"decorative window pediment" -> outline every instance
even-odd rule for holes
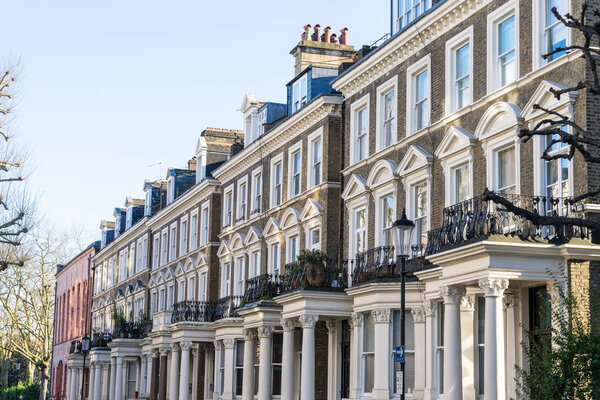
[[[287,210],[283,213],[282,220],[282,229],[287,229],[297,225],[298,221],[300,218],[300,212],[297,208],[291,207],[290,207],[286,209]]]
[[[416,172],[422,169],[430,167],[433,161],[433,156],[426,151],[420,147],[415,145],[411,145],[399,166],[397,170],[397,175],[402,177]]]
[[[384,184],[388,183],[394,180],[396,177],[395,171],[397,170],[397,166],[395,162],[391,160],[380,160],[374,165],[369,174],[366,185],[368,188],[372,189]]]
[[[198,267],[206,266],[208,261],[206,256],[203,251],[202,251],[198,253],[196,258],[194,258],[191,259],[195,261],[195,266]]]
[[[324,209],[316,200],[312,199],[308,199],[304,207],[300,216],[300,221],[306,221],[317,216],[322,215]]]
[[[516,105],[512,103],[502,102],[498,102],[489,107],[482,116],[475,131],[475,137],[480,140],[486,139],[511,129],[517,128],[522,124],[521,109]]]
[[[451,126],[445,135],[437,150],[435,152],[436,157],[443,159],[451,156],[461,151],[474,146],[477,140],[476,137],[461,127]]]
[[[246,234],[246,239],[244,243],[247,246],[255,243],[261,240],[263,236],[259,229],[253,226],[249,229],[247,236]]]
[[[246,236],[242,233],[238,232],[236,232],[231,240],[231,250],[234,251],[241,249],[244,245]]]
[[[366,191],[366,183],[365,179],[361,176],[357,174],[352,174],[343,192],[341,197],[345,200],[347,200],[365,193]]]
[[[178,262],[178,263],[175,270],[175,275],[178,276],[185,274],[186,270],[185,266],[183,262]]]
[[[222,239],[219,247],[217,252],[217,256],[221,257],[226,255],[230,255],[231,253],[231,249],[230,249],[228,241],[226,239]]]
[[[268,220],[266,225],[263,231],[263,237],[267,237],[278,234],[281,232],[279,221],[275,218],[271,216]]]
[[[534,105],[539,105],[544,108],[552,110],[565,107],[569,107],[569,111],[572,117],[572,111],[570,108],[575,102],[577,98],[577,92],[571,92],[563,94],[558,100],[550,91],[550,89],[561,90],[566,89],[566,87],[554,82],[543,80],[521,112],[523,117],[527,121],[541,117],[546,114],[542,110],[534,109]]]

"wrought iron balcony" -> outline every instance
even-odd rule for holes
[[[171,319],[171,323],[186,322],[210,322],[214,321],[215,303],[203,301],[182,301],[174,304]]]
[[[269,300],[275,297],[279,294],[280,276],[276,274],[262,274],[246,280],[246,289],[243,297],[243,301],[245,304],[252,303],[262,300]]]
[[[322,266],[324,268],[309,268],[309,264],[304,264],[297,262],[286,264],[285,269],[286,273],[280,277],[279,294],[280,295],[294,291],[298,289],[324,290],[333,291],[346,289],[348,285],[348,278],[347,269],[345,265],[346,261],[340,264],[336,262],[329,262]]]
[[[394,246],[380,246],[357,254],[355,260],[350,260],[350,266],[352,269],[352,284],[356,285],[369,282],[380,281],[389,281],[400,280],[401,276],[401,266],[397,264],[396,255]],[[414,273],[432,267],[432,265],[424,259],[424,247],[419,245],[411,247],[411,255],[406,261],[406,269],[409,274],[409,281]]]
[[[91,348],[102,347],[107,347],[107,345],[111,340],[112,342],[112,334],[108,332],[96,332],[92,334],[91,347]]]
[[[79,340],[74,340],[70,342],[70,344],[69,353],[72,354],[81,352],[82,346],[81,341]]]
[[[591,239],[591,232],[587,228],[571,224],[537,225],[525,218],[508,211],[502,206],[494,203],[485,194],[445,208],[443,212],[443,222],[442,227],[429,231],[425,255],[430,255],[468,244],[484,240],[493,235],[500,235],[517,237],[523,240],[546,240],[558,242],[564,242],[575,238]],[[537,215],[576,218],[585,219],[582,202],[574,202],[569,198],[564,198],[541,196],[506,195],[502,196],[515,205]]]
[[[238,317],[236,309],[240,306],[243,298],[242,296],[228,296],[219,299],[216,304],[215,308],[214,319],[215,321],[220,319]]]

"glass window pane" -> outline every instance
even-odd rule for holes
[[[374,344],[375,340],[374,333],[374,323],[372,315],[369,313],[365,315],[364,319],[363,352],[374,352]]]

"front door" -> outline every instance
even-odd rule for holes
[[[342,323],[341,348],[341,398],[349,398],[350,374],[350,332],[351,334],[350,326],[347,320],[343,320]]]

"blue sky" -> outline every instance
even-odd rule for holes
[[[242,119],[239,110],[245,93],[252,92],[261,100],[285,101],[285,85],[293,76],[293,59],[289,52],[298,42],[305,24],[329,26],[337,33],[346,25],[349,29],[349,43],[358,48],[383,36],[389,28],[389,0],[330,0],[321,2],[261,1],[111,1],[38,1],[14,0],[3,5],[2,39],[0,43],[0,63],[5,64],[20,58],[19,104],[16,113],[16,128],[21,139],[32,149],[35,167],[29,183],[42,194],[39,210],[51,222],[62,228],[79,225],[95,233],[102,218],[111,219],[113,207],[122,205],[127,195],[142,197],[143,179],[159,177],[159,166],[148,166],[162,161],[162,178],[168,166],[183,166],[194,153],[198,135],[206,126],[242,129]]]

